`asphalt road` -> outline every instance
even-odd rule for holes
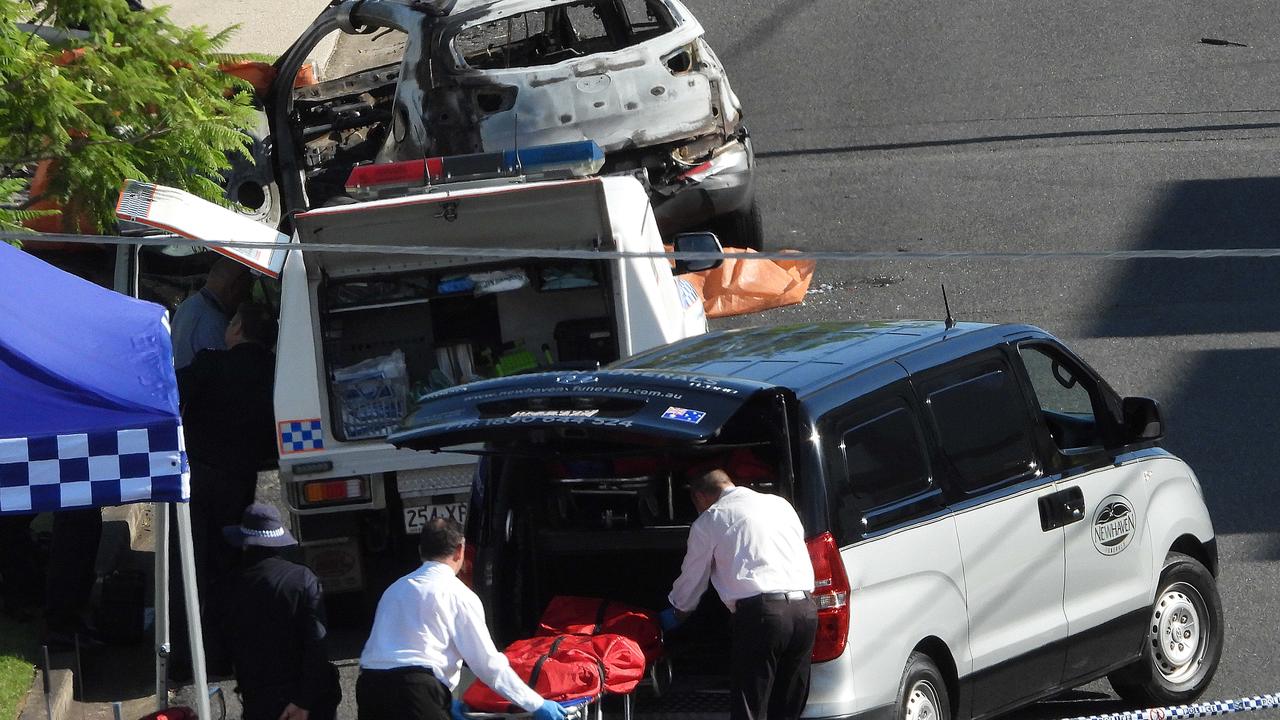
[[[770,247],[831,250],[1011,250],[1275,247],[1280,209],[1280,89],[1272,79],[1280,53],[1280,18],[1269,3],[1202,4],[1158,2],[1033,4],[992,0],[943,3],[818,0],[685,0],[702,22],[743,103],[758,157],[757,183]],[[1272,458],[1280,400],[1271,390],[1280,356],[1280,260],[1123,261],[976,260],[939,262],[822,263],[805,304],[757,316],[716,322],[716,326],[839,319],[943,318],[940,286],[945,283],[957,319],[1034,323],[1065,339],[1123,393],[1154,396],[1164,404],[1169,448],[1190,462],[1204,485],[1219,537],[1228,636],[1222,665],[1206,698],[1230,698],[1280,690],[1279,632],[1272,609],[1280,597],[1280,522],[1272,518]],[[1100,682],[1017,714],[1021,717],[1056,718],[1119,710],[1109,684]],[[1249,47],[1204,44],[1202,38],[1229,40]]]
[[[719,2],[688,0],[729,72],[756,143],[758,189],[772,246],[830,250],[1013,250],[1274,247],[1280,215],[1280,90],[1272,80],[1280,54],[1280,17],[1268,3],[1211,4],[1140,2],[1027,3],[961,0],[949,3],[805,0]],[[1221,667],[1206,698],[1226,698],[1280,690],[1280,631],[1273,611],[1280,597],[1280,523],[1273,512],[1280,348],[1279,262],[1272,260],[1072,262],[1017,261],[822,263],[806,304],[720,325],[763,322],[944,317],[939,286],[945,282],[954,314],[961,320],[1034,323],[1064,337],[1122,393],[1150,395],[1162,401],[1168,426],[1167,448],[1189,461],[1203,482],[1219,538],[1228,637]],[[1045,718],[1114,711],[1110,686],[1102,682],[1019,715]],[[1250,47],[1204,45],[1201,38],[1228,39]]]

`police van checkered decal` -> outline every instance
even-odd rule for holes
[[[30,513],[148,501],[172,502],[189,500],[188,465],[180,426],[175,423],[139,428],[101,432],[0,439],[0,513]]]
[[[320,419],[299,420],[285,421],[279,423],[281,453],[284,454],[320,450],[324,448],[323,430]]]

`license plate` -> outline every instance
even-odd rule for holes
[[[419,534],[424,526],[428,521],[438,517],[453,519],[461,523],[465,526],[467,510],[467,503],[452,503],[409,507],[403,509],[405,530],[406,534]]]

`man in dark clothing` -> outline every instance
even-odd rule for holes
[[[244,720],[332,720],[341,696],[336,668],[327,660],[325,616],[320,582],[310,569],[280,557],[281,550],[297,543],[284,528],[274,505],[255,502],[245,511],[240,524],[222,529],[228,545],[242,549],[242,567],[221,590],[222,599],[217,606],[217,636],[211,644],[211,660],[227,659],[233,668],[242,702]]]
[[[4,612],[14,618],[25,620],[44,603],[44,570],[30,528],[35,515],[2,515],[0,519],[0,596],[3,600]]]
[[[95,631],[84,620],[93,588],[97,580],[96,561],[103,527],[100,508],[94,508],[61,511],[53,514],[52,541],[50,548],[47,576],[45,615],[47,630],[46,643],[59,649],[73,646],[75,634],[80,634],[82,643],[98,643]]]
[[[176,372],[187,448],[191,469],[191,506],[197,566],[218,573],[228,571],[236,559],[220,541],[220,528],[237,522],[245,508],[255,499],[257,472],[272,463],[276,456],[273,399],[275,358],[271,350],[277,335],[276,321],[264,305],[242,303],[225,331],[227,350],[201,350],[191,365]]]
[[[180,370],[190,365],[201,350],[210,349],[221,350],[229,347],[225,339],[225,333],[232,315],[240,303],[247,299],[253,278],[245,266],[229,258],[223,257],[217,260],[210,270],[204,286],[181,303],[174,312],[171,324],[175,368]]]
[[[258,470],[271,465],[276,456],[273,398],[275,358],[271,350],[277,335],[276,320],[265,306],[246,302],[240,306],[225,331],[226,350],[201,350],[190,365],[176,372],[188,456],[191,470],[191,520],[197,581],[201,594],[236,567],[237,554],[221,541],[221,528],[238,522],[246,507],[255,499]],[[185,611],[180,592],[171,595],[171,616],[174,621],[172,672],[175,679],[184,679],[191,673]],[[172,575],[180,578],[175,551]]]

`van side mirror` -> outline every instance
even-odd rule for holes
[[[1153,441],[1160,440],[1164,436],[1163,424],[1159,404],[1151,398],[1135,396],[1122,398],[1122,413],[1128,442]]]
[[[698,252],[719,253],[724,251],[716,235],[710,232],[689,232],[679,234],[674,238],[673,247],[675,252]],[[722,263],[722,259],[718,259],[675,260],[674,274],[678,275],[693,272],[709,270],[719,267]]]

